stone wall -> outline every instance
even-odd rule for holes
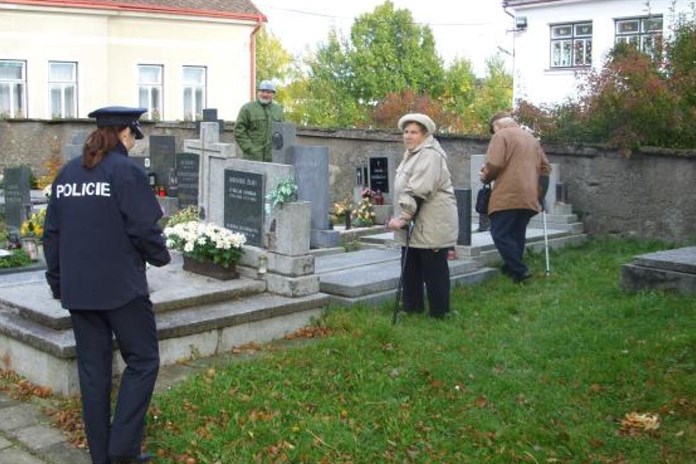
[[[696,152],[646,149],[634,153],[627,158],[615,151],[594,147],[557,146],[544,145],[551,162],[560,164],[561,180],[567,186],[569,200],[591,234],[605,234],[616,233],[663,240],[693,243],[696,239],[696,194]],[[331,130],[305,128],[298,130],[298,144],[329,146],[331,199],[335,201],[351,194],[355,181],[355,167],[366,164],[368,155],[378,153],[404,153],[399,131],[361,130]],[[62,150],[75,130],[88,130],[94,127],[92,120],[51,121],[29,120],[2,120],[0,124],[0,168],[25,164],[31,166],[37,176],[46,173],[43,163],[52,150]],[[438,137],[448,156],[455,187],[469,188],[469,155],[485,153],[488,140],[484,138],[453,136]],[[183,150],[183,139],[199,138],[195,123],[144,123],[145,133],[149,135],[172,135],[176,137],[177,150]],[[219,138],[221,142],[233,142],[233,124],[227,123]],[[134,154],[147,154],[147,137],[136,146]]]

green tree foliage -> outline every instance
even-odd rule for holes
[[[410,11],[406,9],[395,10],[392,2],[388,1],[375,8],[374,13],[366,13],[357,18],[351,30],[351,47],[347,53],[347,59],[353,71],[353,95],[361,101],[367,103],[379,102],[390,92],[398,93],[410,89],[419,94],[441,95],[444,75],[441,58],[437,55],[433,34],[429,27],[415,24]]]
[[[284,49],[280,40],[263,28],[256,34],[256,65],[257,83],[263,80],[271,80],[276,79],[282,82],[289,78],[293,77],[293,57],[289,52]]]
[[[491,59],[486,78],[482,80],[476,79],[470,62],[464,59],[455,60],[449,68],[445,70],[442,59],[437,54],[433,34],[429,27],[416,24],[410,11],[405,9],[395,9],[392,1],[387,1],[369,13],[363,14],[354,21],[349,38],[340,37],[334,32],[330,33],[326,42],[319,45],[315,53],[305,58],[300,66],[304,75],[295,78],[287,86],[280,100],[285,106],[287,118],[299,124],[324,127],[375,127],[394,128],[399,117],[409,111],[420,111],[431,115],[443,132],[486,132],[488,117],[494,112],[510,106],[512,98],[512,77],[504,72],[502,59]]]

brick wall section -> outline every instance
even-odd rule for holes
[[[544,145],[552,163],[561,164],[561,179],[568,187],[569,200],[591,234],[620,234],[686,243],[696,243],[696,151],[674,151],[658,149],[643,149],[626,158],[615,151],[596,147]],[[304,128],[298,130],[298,144],[329,146],[331,196],[334,201],[351,194],[355,179],[355,166],[366,164],[369,154],[385,152],[404,153],[399,131],[361,130],[331,130]],[[0,168],[25,164],[31,166],[36,175],[45,174],[43,162],[53,149],[62,149],[74,130],[94,128],[92,120],[53,121],[33,120],[2,120],[0,124]],[[469,187],[469,155],[485,153],[488,138],[441,136],[439,140],[447,153],[455,187],[465,188]],[[143,123],[147,135],[175,135],[178,150],[182,150],[184,139],[198,138],[194,123]],[[233,142],[233,124],[227,124],[220,138],[222,142]],[[147,154],[147,137],[136,146],[134,154]]]

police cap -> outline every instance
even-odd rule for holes
[[[134,134],[136,139],[143,139],[144,135],[142,131],[138,120],[141,115],[148,110],[145,108],[138,108],[118,106],[110,106],[97,109],[87,115],[91,118],[96,118],[97,127],[116,126],[125,126],[130,127]]]

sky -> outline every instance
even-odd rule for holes
[[[468,58],[472,63],[476,74],[482,76],[485,72],[485,59],[497,53],[507,59],[512,47],[512,37],[506,30],[510,29],[512,20],[502,9],[502,0],[391,0],[396,9],[409,9],[416,23],[430,26],[434,34],[438,51],[447,66],[455,58]],[[268,18],[267,30],[280,40],[286,50],[295,55],[300,55],[316,50],[318,44],[326,41],[329,33],[333,28],[348,38],[355,17],[365,13],[372,13],[384,0],[251,0]]]

